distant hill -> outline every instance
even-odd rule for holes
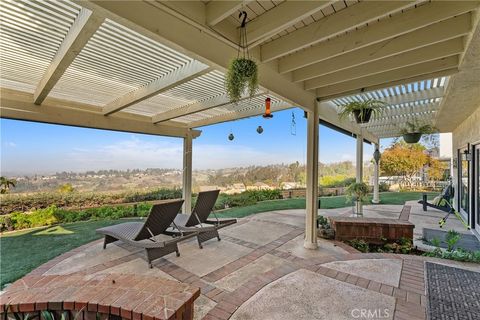
[[[75,191],[88,192],[94,192],[135,190],[145,190],[153,188],[170,188],[181,187],[182,181],[182,171],[178,169],[166,169],[153,168],[143,170],[139,169],[125,170],[109,170],[89,171],[80,173],[74,172],[60,172],[49,175],[17,176],[9,176],[17,181],[16,186],[10,193],[28,193],[56,191],[67,185],[71,185]],[[284,183],[296,183],[300,185],[305,185],[305,165],[297,163],[263,166],[254,166],[234,168],[201,170],[194,170],[193,175],[194,190],[198,190],[203,186],[211,186],[226,187],[240,183],[246,186],[261,182],[273,187],[279,187]],[[320,176],[336,175],[353,176],[355,172],[355,167],[350,161],[325,164],[319,163]]]

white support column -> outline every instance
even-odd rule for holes
[[[191,201],[192,195],[192,135],[188,134],[184,139],[183,144],[183,187],[182,187],[184,203],[182,212],[186,214],[191,214],[192,200]]]
[[[318,159],[319,137],[319,123],[318,108],[314,108],[314,111],[308,112],[307,141],[306,180],[307,187],[306,192],[306,227],[305,232],[304,247],[308,249],[315,249],[318,247],[317,242],[317,226],[316,224],[318,212]]]
[[[362,182],[363,180],[363,136],[359,134],[357,135],[356,152],[356,182]]]
[[[379,160],[380,162],[379,153],[379,144],[375,143],[374,163],[374,170],[373,185],[374,183],[373,196],[372,203],[376,204],[380,203],[379,194]],[[375,158],[375,154],[378,154],[378,158],[376,160]]]
[[[357,134],[356,153],[356,182],[358,183],[363,182],[363,137],[361,134]],[[362,202],[357,202],[356,211],[355,213],[358,215],[362,215],[363,213],[363,206]]]

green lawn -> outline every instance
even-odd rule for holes
[[[245,207],[239,207],[223,210],[217,212],[220,217],[244,217],[253,214],[269,211],[289,209],[305,209],[305,198],[297,198],[295,199],[287,199],[266,201],[260,202],[254,205]],[[406,201],[417,200],[421,200],[423,192],[386,192],[384,193],[380,193],[380,204],[384,204],[403,205]],[[352,205],[347,203],[345,196],[336,196],[332,197],[321,197],[321,209],[327,209],[347,207]],[[436,193],[428,193],[429,199],[431,199],[438,194]],[[370,196],[369,201],[372,200]]]
[[[100,238],[95,232],[97,228],[126,221],[124,220],[105,220],[103,221],[93,221],[79,222],[4,234],[0,239],[0,287],[7,283],[12,282],[26,274],[40,265],[61,254],[84,244]],[[293,199],[265,201],[251,206],[234,208],[221,211],[219,215],[223,217],[243,217],[262,212],[286,209],[300,209],[305,208],[305,199]],[[410,200],[417,200],[421,198],[421,192],[404,192],[400,193],[380,193],[381,204],[402,204]],[[321,197],[321,209],[348,207],[345,196],[336,197]]]
[[[0,237],[0,289],[4,284],[12,282],[21,277],[42,264],[63,253],[87,243],[102,237],[94,232],[98,228],[126,221],[124,220],[105,220],[103,221],[89,221],[64,224],[50,227],[46,227],[14,232],[6,234]]]

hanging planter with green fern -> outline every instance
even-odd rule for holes
[[[237,103],[246,92],[251,97],[253,97],[258,89],[258,70],[256,62],[251,59],[249,55],[246,28],[247,13],[243,10],[239,16],[240,19],[243,15],[243,18],[240,30],[240,39],[238,48],[237,57],[231,61],[227,71],[225,83],[227,93],[231,103]]]
[[[429,124],[424,124],[420,123],[415,120],[413,121],[409,121],[407,122],[405,128],[401,129],[401,133],[405,142],[409,144],[418,143],[420,140],[423,134],[431,134],[437,132],[436,128]]]

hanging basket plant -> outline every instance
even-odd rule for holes
[[[406,124],[405,128],[401,129],[401,133],[405,142],[409,144],[418,143],[420,140],[423,134],[431,134],[437,132],[436,128],[429,124],[425,124],[419,123],[416,121],[408,121]]]
[[[246,92],[250,97],[254,96],[258,88],[258,70],[256,62],[251,59],[249,54],[247,38],[246,25],[247,13],[243,11],[239,14],[239,18],[243,17],[240,32],[240,37],[237,54],[237,57],[231,61],[227,71],[225,83],[227,93],[231,103],[237,103]]]
[[[258,86],[258,79],[257,66],[255,62],[247,58],[237,58],[232,60],[229,66],[226,77],[226,90],[231,102],[235,103],[239,101],[246,90],[248,90],[248,94],[252,97],[256,93]]]
[[[352,115],[357,123],[369,123],[371,116],[377,117],[381,114],[382,108],[386,106],[386,103],[384,102],[372,99],[370,99],[363,101],[353,101],[342,106],[341,107],[339,115],[340,119],[345,119]]]

